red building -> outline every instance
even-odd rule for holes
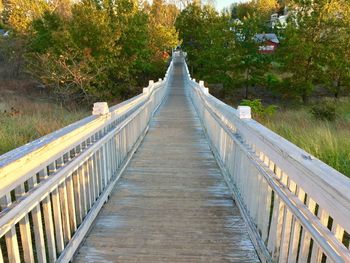
[[[258,52],[264,54],[269,54],[274,53],[277,48],[279,44],[279,40],[276,35],[277,34],[271,33],[267,34],[256,34],[254,38],[256,42],[261,43],[259,47],[259,48]]]

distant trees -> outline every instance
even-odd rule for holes
[[[178,44],[178,36],[174,26],[175,18],[179,12],[175,5],[166,4],[163,0],[155,0],[152,6],[148,4],[140,5],[138,1],[130,0],[109,1],[86,0],[82,1],[58,0],[49,1],[39,0],[8,0],[3,11],[4,23],[12,32],[8,42],[13,43],[22,38],[23,61],[29,73],[53,91],[60,100],[83,102],[99,98],[124,98],[133,94],[134,87],[143,86],[149,78],[157,78],[164,72],[169,54],[172,48]]]
[[[190,66],[197,76],[213,83],[223,83],[228,86],[232,81],[232,77],[230,73],[234,64],[231,60],[232,54],[234,54],[234,41],[230,28],[231,26],[227,16],[219,15],[213,7],[209,5],[202,6],[195,4],[191,4],[180,14],[176,22],[176,26],[179,31],[185,50],[188,51]]]
[[[306,1],[296,0],[291,0],[289,4],[292,10],[287,28],[282,32],[284,40],[280,49],[279,58],[284,72],[291,73],[287,80],[291,88],[295,89],[305,103],[309,98],[316,86],[323,86],[331,91],[337,98],[341,88],[350,83],[345,84],[345,79],[349,80],[349,68],[350,62],[348,59],[349,36],[350,38],[349,25],[349,14],[350,2],[341,0],[327,1],[324,0],[315,2],[312,5]]]
[[[223,83],[227,90],[231,90],[236,87],[245,89],[245,98],[249,97],[249,89],[253,87],[260,88],[274,88],[273,93],[278,93],[282,96],[293,96],[307,103],[315,90],[322,88],[327,90],[337,98],[350,88],[350,2],[346,0],[325,0],[315,1],[293,0],[286,1],[268,0],[255,0],[249,2],[231,5],[229,16],[226,11],[221,14],[215,12],[210,12],[206,6],[190,5],[179,15],[176,25],[183,43],[183,47],[189,54],[189,62],[195,68],[194,75],[210,83]],[[260,43],[253,37],[259,33],[274,33],[279,37],[280,43],[277,51],[272,54],[262,54],[259,50]],[[271,28],[269,21],[271,15],[280,11],[287,5],[288,9],[287,27]],[[213,32],[221,32],[220,37]]]

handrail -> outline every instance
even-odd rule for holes
[[[155,83],[151,80],[148,87],[143,89],[143,93],[110,108],[108,113],[100,116],[91,116],[0,156],[0,262],[6,261],[13,262],[68,262],[73,256],[75,252],[114,186],[148,129],[149,122],[167,94],[173,63],[172,61],[169,66],[164,79]]]
[[[282,262],[320,262],[326,258],[335,262],[350,262],[349,240],[350,226],[350,180],[340,173],[252,119],[240,119],[238,111],[209,94],[208,89],[204,87],[203,82],[196,83],[191,77],[185,62],[184,70],[193,103],[205,129],[215,155],[224,172],[226,180],[232,190],[238,205],[250,228],[249,231],[260,257],[263,262],[275,261]]]

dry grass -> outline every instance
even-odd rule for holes
[[[260,121],[269,128],[293,143],[297,145],[326,163],[347,176],[350,177],[350,99],[343,99],[336,102],[338,116],[337,120],[332,122],[316,120],[310,112],[310,108],[303,106],[297,109],[289,109],[281,110],[273,116]],[[322,101],[318,103],[323,103]]]
[[[74,122],[84,117],[89,113],[85,110],[69,110],[51,100],[47,94],[38,92],[29,87],[21,81],[7,81],[0,84],[0,154],[2,154],[54,131]]]

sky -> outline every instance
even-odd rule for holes
[[[215,3],[216,8],[220,11],[225,7],[227,7],[231,5],[232,3],[245,2],[244,0],[217,0],[215,1],[216,5]]]

